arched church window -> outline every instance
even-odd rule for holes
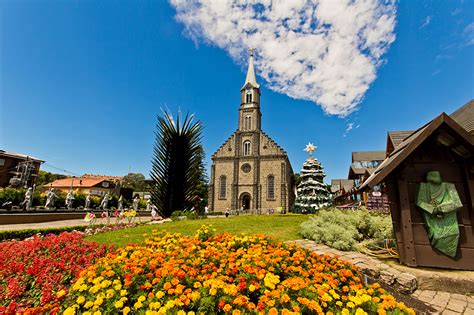
[[[246,103],[251,103],[252,101],[252,96],[251,92],[247,92],[246,95]]]
[[[267,178],[267,199],[275,199],[275,178],[273,175],[269,175]]]
[[[250,130],[251,128],[251,117],[252,116],[248,115],[246,116],[245,116],[244,120],[244,124],[245,130]]]
[[[243,144],[243,155],[246,156],[250,156],[251,154],[251,142],[249,141],[245,141]]]
[[[226,197],[226,176],[222,175],[219,180],[219,198],[221,199],[225,199]]]

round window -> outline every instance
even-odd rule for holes
[[[249,173],[251,170],[251,165],[247,163],[246,163],[242,165],[241,168],[244,173]]]

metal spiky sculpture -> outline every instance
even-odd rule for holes
[[[204,150],[201,143],[203,127],[201,121],[194,121],[194,115],[186,114],[184,120],[179,112],[175,121],[169,112],[164,112],[162,116],[158,116],[157,121],[155,135],[154,151],[152,163],[151,177],[153,181],[151,190],[152,202],[158,208],[158,212],[164,217],[170,217],[173,211],[178,210],[184,210],[186,205],[192,203],[192,199],[196,196],[196,191],[203,177],[204,168],[203,163]]]

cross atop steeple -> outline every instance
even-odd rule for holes
[[[245,82],[242,88],[243,90],[249,83],[252,87],[256,88],[259,88],[259,84],[257,82],[254,67],[254,57],[253,59],[255,48],[251,48],[249,49],[248,49],[250,57],[249,58],[249,63],[246,77]]]

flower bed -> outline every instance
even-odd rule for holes
[[[327,256],[320,256],[291,244],[286,244],[261,236],[234,236],[225,233],[215,236],[210,228],[203,226],[195,237],[183,236],[179,234],[159,233],[154,231],[142,246],[127,246],[99,260],[81,273],[62,303],[65,314],[91,314],[98,312],[116,314],[186,314],[201,313],[210,314],[225,313],[314,314],[323,312],[349,314],[377,313],[382,314],[410,314],[414,312],[388,294],[378,285],[364,286],[352,265]]]
[[[96,259],[105,255],[109,248],[105,246],[100,246],[95,243],[84,241],[81,233],[74,232],[70,233],[65,232],[58,235],[53,235],[45,237],[36,236],[22,241],[8,241],[0,242],[0,314],[14,314],[30,307],[47,305],[58,301],[67,291],[72,279],[85,267],[93,263]]]

